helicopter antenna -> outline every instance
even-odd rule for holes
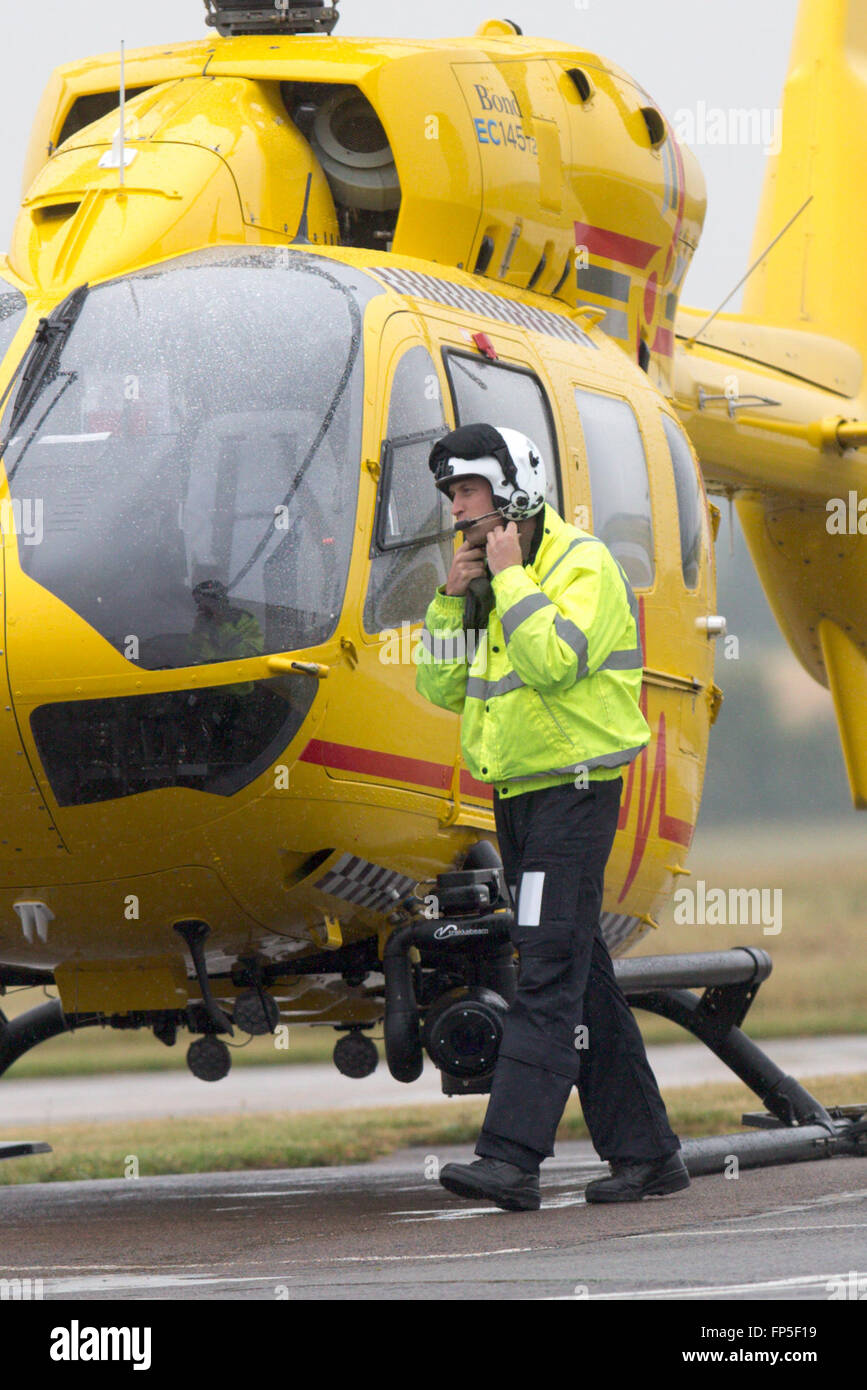
[[[338,0],[309,0],[305,3],[297,3],[293,0],[205,0],[207,26],[215,27],[221,36],[230,37],[238,35],[323,33],[330,34],[338,21]]]
[[[687,341],[687,346],[693,345],[739,289],[765,258],[773,247],[789,229],[800,216],[812,200],[812,193],[780,231],[776,235],[720,304],[691,337]]]
[[[110,148],[101,157],[98,162],[100,168],[119,168],[119,187],[123,188],[125,184],[125,169],[136,157],[137,149],[126,150],[126,94],[125,61],[125,41],[121,39],[120,48],[119,116],[119,125]]]

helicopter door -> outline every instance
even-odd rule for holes
[[[576,385],[574,397],[582,434],[591,489],[593,533],[604,540],[626,574],[639,602],[644,652],[644,679],[640,704],[653,734],[651,742],[625,773],[621,820],[635,814],[644,837],[652,833],[683,848],[689,845],[697,811],[706,751],[709,710],[703,695],[712,675],[712,648],[696,629],[696,618],[707,609],[706,520],[697,468],[690,453],[688,470],[680,459],[681,480],[675,485],[673,454],[656,407],[647,396],[631,399]],[[642,859],[637,847],[620,898],[626,893]]]
[[[381,393],[378,401],[380,452],[378,486],[372,526],[369,579],[363,605],[361,625],[366,646],[377,649],[378,659],[369,664],[375,685],[369,739],[389,752],[383,762],[384,778],[449,800],[458,750],[459,721],[426,701],[416,693],[415,682],[422,621],[435,591],[445,580],[454,550],[449,504],[433,485],[427,461],[433,442],[452,427],[446,414],[441,378],[433,358],[408,313],[391,315],[381,337],[377,379]]]
[[[678,563],[675,569],[676,600],[685,617],[679,671],[692,685],[681,701],[679,747],[690,759],[696,776],[700,778],[707,750],[709,726],[715,716],[717,698],[713,681],[716,627],[710,620],[715,614],[715,591],[710,542],[710,530],[707,501],[699,468],[691,445],[680,423],[664,409],[660,415],[665,440],[665,455],[675,491],[679,542],[673,547]],[[727,639],[724,653],[731,654]]]

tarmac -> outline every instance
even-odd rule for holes
[[[0,1189],[1,1278],[41,1280],[40,1298],[71,1301],[224,1300],[446,1300],[475,1301],[532,1300],[708,1302],[857,1300],[867,1294],[867,1165],[863,1158],[840,1157],[770,1169],[741,1170],[736,1180],[719,1175],[693,1179],[690,1189],[666,1198],[612,1206],[586,1205],[583,1192],[588,1179],[606,1172],[587,1143],[567,1143],[542,1167],[542,1210],[515,1214],[452,1197],[436,1181],[441,1163],[471,1158],[470,1147],[404,1151],[368,1164],[338,1167],[26,1185]],[[774,1322],[808,1324],[810,1314],[775,1314]],[[848,1326],[848,1335],[857,1341],[861,1324]]]
[[[370,1163],[335,1167],[20,1185],[0,1188],[0,1294],[16,1280],[39,1280],[39,1299],[69,1302],[371,1300],[375,1301],[534,1300],[669,1303],[862,1300],[867,1294],[867,1165],[861,1157],[837,1157],[695,1178],[688,1190],[666,1198],[612,1206],[586,1204],[585,1183],[607,1171],[589,1143],[563,1143],[542,1168],[542,1210],[517,1214],[453,1197],[436,1180],[443,1162],[471,1160],[472,1148],[407,1149]],[[184,1071],[2,1081],[3,1124],[32,1127],[31,1138],[51,1141],[51,1126],[70,1121],[272,1111],[297,1112],[444,1101],[433,1067],[409,1087],[393,1081],[382,1064],[373,1076],[356,1082],[322,1065],[238,1068],[219,1084],[202,1083]],[[867,1038],[844,1036],[770,1041],[765,1050],[785,1071],[802,1077],[867,1071]],[[731,1075],[702,1044],[650,1047],[649,1057],[663,1088],[729,1079]],[[786,1313],[781,1321],[801,1325],[810,1319]]]

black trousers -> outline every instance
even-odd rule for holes
[[[500,800],[494,792],[494,810],[504,870],[516,908],[513,941],[520,955],[517,995],[508,1012],[485,1120],[475,1151],[480,1156],[503,1159],[532,1172],[552,1153],[555,1134],[572,1086],[577,1084],[581,1106],[595,1149],[602,1159],[656,1160],[681,1147],[670,1126],[636,1021],[614,976],[611,959],[600,930],[604,872],[614,839],[623,782],[621,778],[590,782],[586,789],[565,785]]]

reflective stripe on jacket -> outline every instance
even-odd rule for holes
[[[546,505],[542,538],[533,563],[503,570],[491,580],[496,604],[471,665],[467,663],[463,630],[463,598],[436,593],[427,611],[416,684],[419,692],[435,704],[462,714],[461,740],[465,764],[477,780],[494,783],[576,775],[585,768],[609,776],[637,756],[650,739],[650,729],[638,706],[643,672],[637,601],[622,569],[603,541],[566,523]]]

